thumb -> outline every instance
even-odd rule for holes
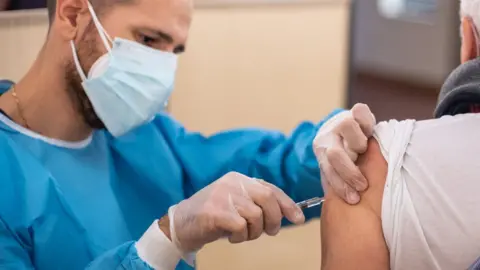
[[[372,136],[374,127],[376,124],[376,119],[374,115],[372,113],[370,109],[366,104],[358,103],[359,104],[355,104],[351,110],[352,116],[356,122],[360,125],[360,127],[366,136],[368,137]]]

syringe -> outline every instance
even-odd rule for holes
[[[315,197],[310,199],[297,203],[297,206],[301,208],[300,209],[304,210],[305,209],[311,208],[317,206],[318,206],[324,202],[324,197]]]

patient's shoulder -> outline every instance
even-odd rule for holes
[[[432,151],[431,146],[436,146],[434,147],[446,154],[451,151],[457,151],[464,147],[469,147],[473,144],[478,145],[478,139],[480,135],[480,114],[461,114],[463,115],[451,116],[446,116],[439,119],[420,121],[416,123],[414,132],[411,139],[411,143],[414,147],[414,149],[425,151]]]
[[[380,149],[388,165],[381,211],[382,227],[392,260],[392,269],[423,269],[439,267],[445,269],[465,269],[477,258],[480,249],[478,233],[480,218],[470,214],[478,210],[480,200],[476,194],[480,186],[479,178],[480,144],[477,140],[480,136],[480,114],[465,114],[424,121],[391,121],[380,124],[375,131],[375,136],[378,140]],[[463,234],[450,234],[453,230]],[[370,171],[375,169],[367,165]],[[457,250],[463,251],[460,255]]]
[[[379,123],[374,130],[374,135],[379,142],[381,147],[384,145],[387,146],[394,142],[393,138],[397,139],[402,136],[409,138],[414,135],[416,139],[425,139],[433,143],[446,139],[452,139],[452,136],[463,137],[469,133],[480,133],[480,114],[462,114],[454,116],[445,116],[441,118],[424,120],[420,121],[414,120],[405,120],[401,121],[395,120],[391,120]]]
[[[382,153],[388,164],[399,162],[405,155],[413,157],[418,161],[425,162],[432,161],[432,170],[441,166],[443,161],[451,165],[456,163],[466,165],[473,159],[477,162],[476,156],[480,149],[480,145],[478,141],[480,137],[480,114],[462,114],[454,116],[446,116],[438,119],[434,119],[419,121],[411,120],[399,121],[393,120],[381,123],[375,128],[374,135],[378,142]],[[459,155],[465,158],[454,158]]]

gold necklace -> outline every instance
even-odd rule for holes
[[[12,86],[11,88],[12,92],[12,96],[14,97],[16,104],[17,110],[22,121],[24,126],[29,129],[29,126],[24,116],[23,110],[20,104],[20,101],[17,94],[15,86]]]

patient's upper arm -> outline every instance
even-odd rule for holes
[[[358,164],[362,172],[369,181],[369,189],[362,196],[361,202],[355,206],[351,206],[347,204],[333,192],[327,190],[326,200],[323,206],[321,222],[322,254],[322,269],[327,270],[332,270],[367,269],[371,270],[380,269],[389,269],[389,256],[387,247],[383,235],[381,219],[381,204],[386,176],[387,176],[387,164],[380,151],[379,145],[375,139],[371,139],[369,143],[368,151],[359,159]]]

